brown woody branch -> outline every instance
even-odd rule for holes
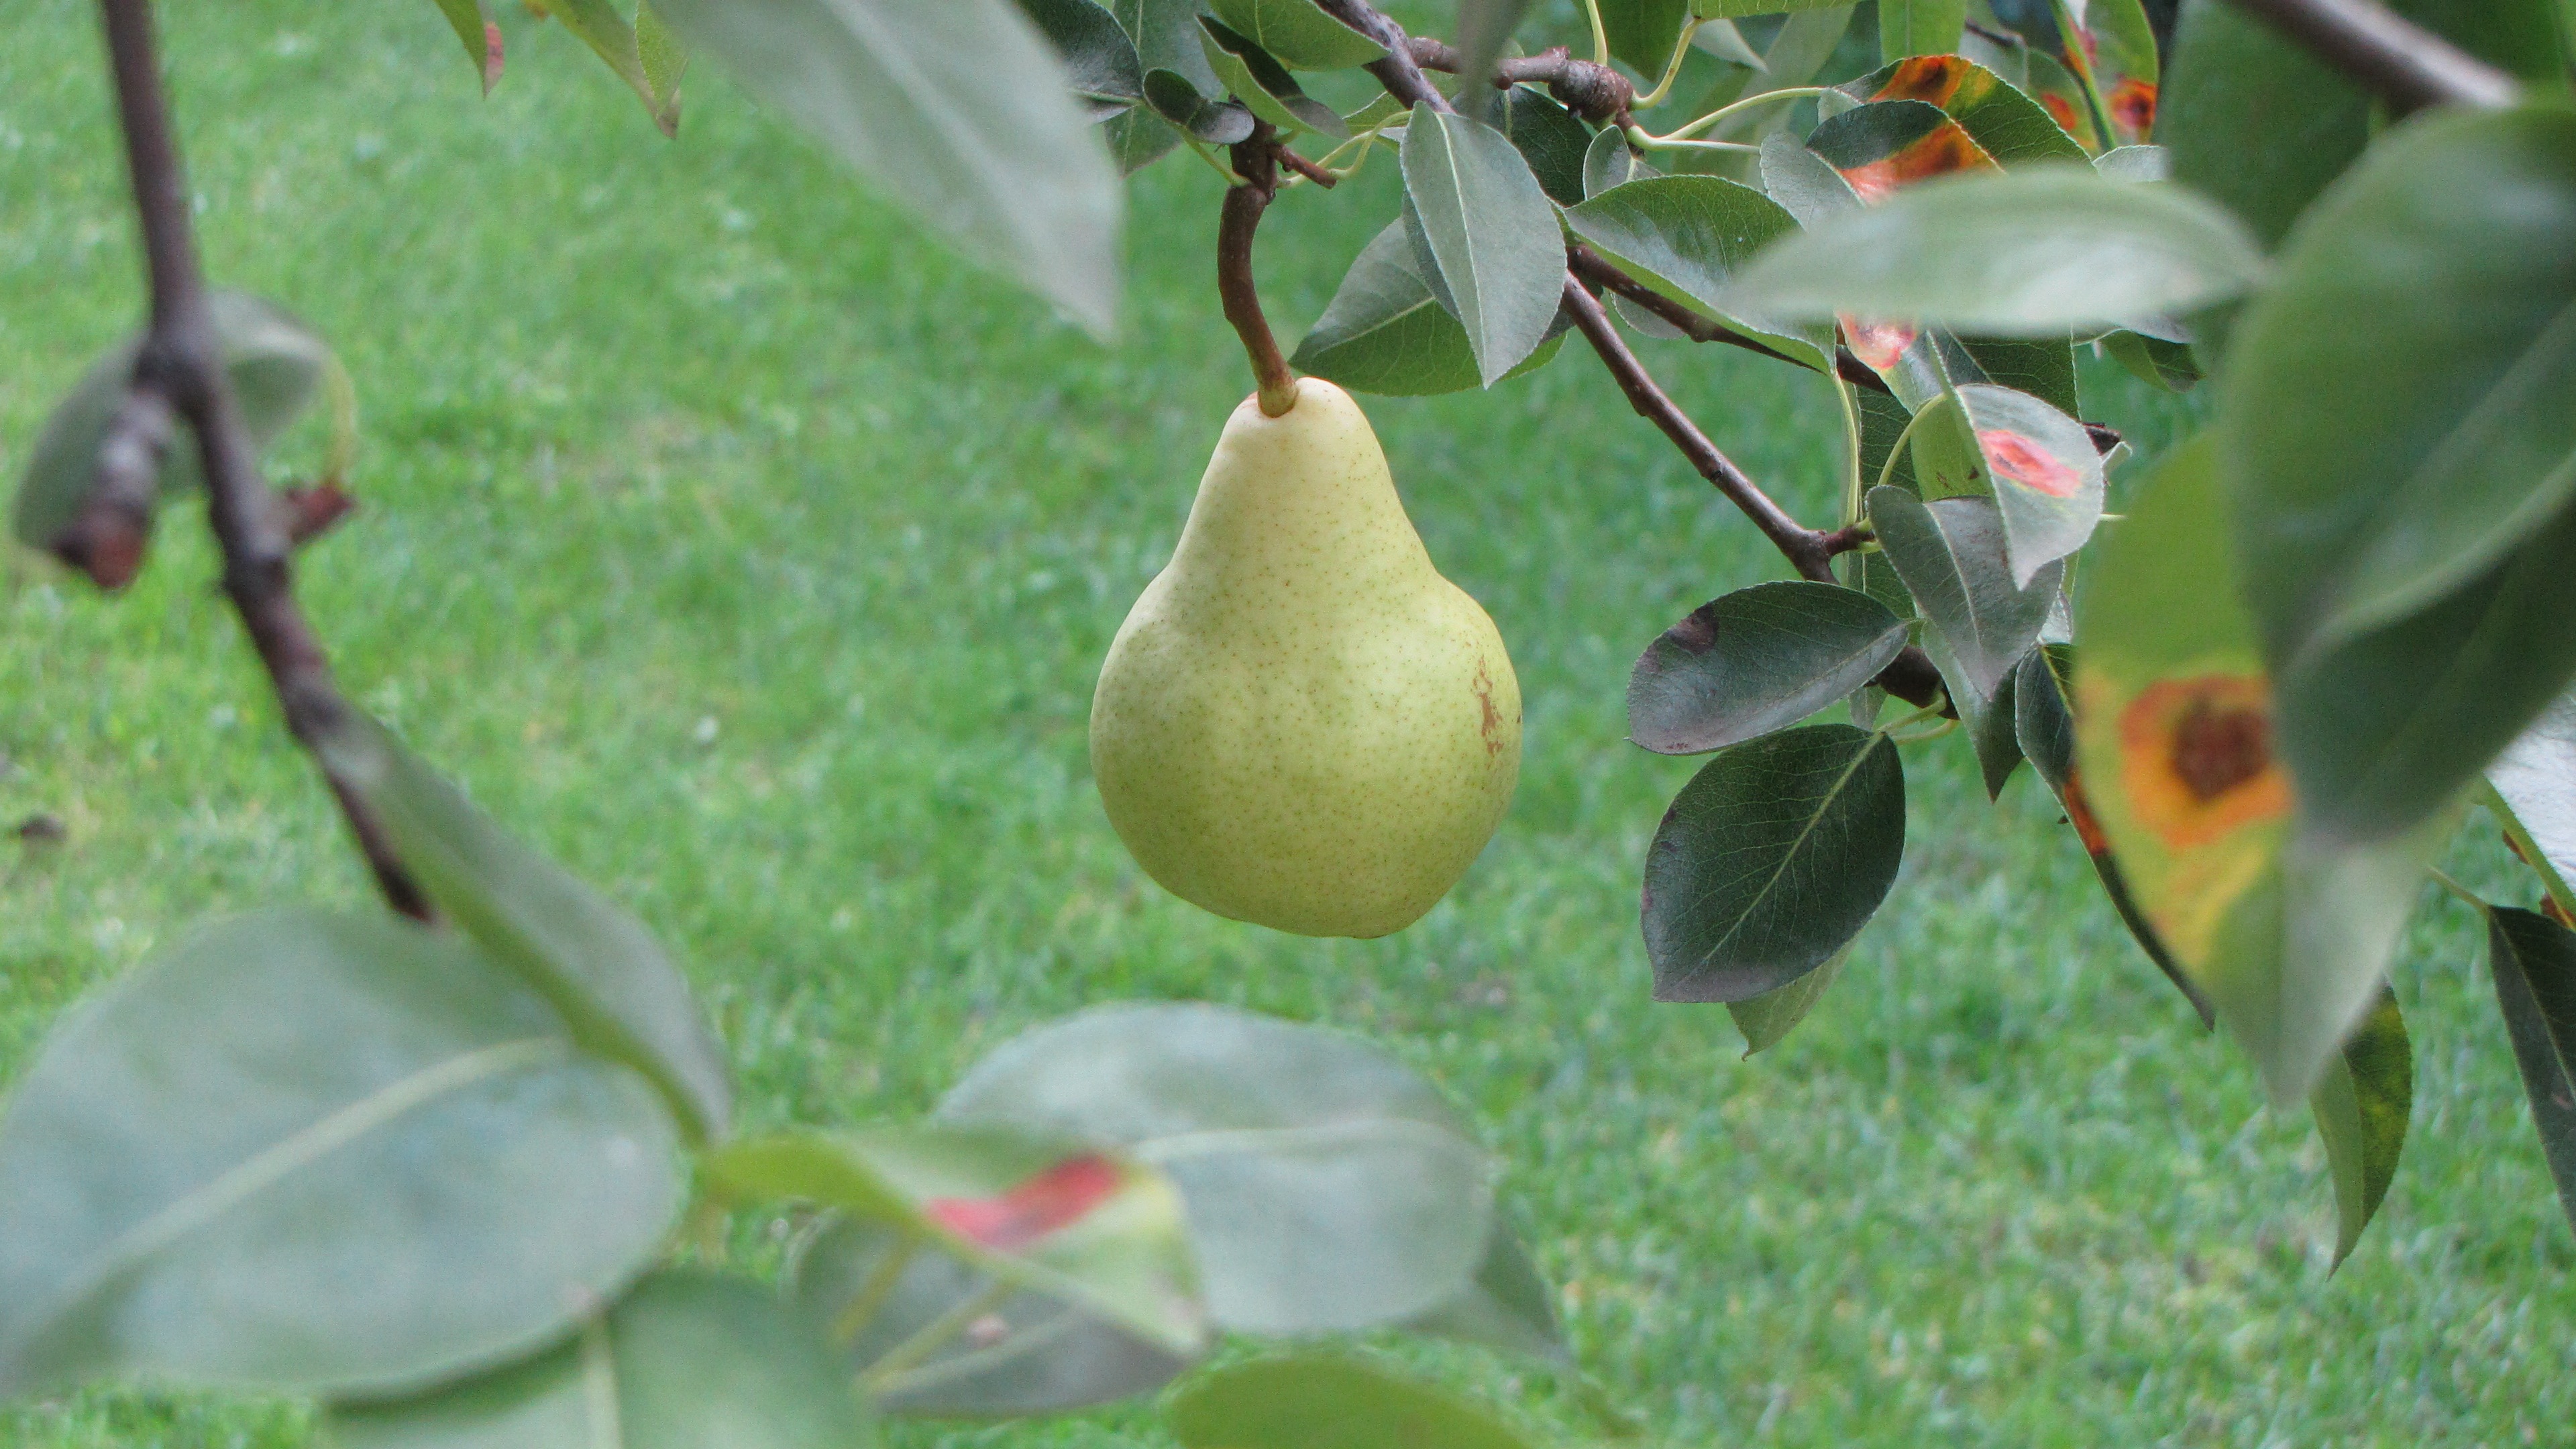
[[[1218,245],[1218,283],[1224,313],[1241,338],[1254,372],[1260,409],[1266,417],[1282,417],[1296,405],[1296,379],[1262,311],[1252,268],[1253,243],[1260,218],[1276,193],[1279,143],[1273,126],[1257,121],[1252,136],[1230,148],[1232,169],[1244,180],[1228,189],[1222,208]]]
[[[2399,115],[2445,103],[2493,108],[2514,104],[2521,90],[2513,77],[2458,49],[2438,35],[2369,0],[2233,0],[2237,7],[2262,19],[2319,58],[2378,94]]]
[[[152,319],[134,369],[133,398],[161,400],[164,411],[156,433],[149,401],[129,401],[112,430],[101,466],[108,475],[121,475],[137,452],[157,463],[156,439],[167,442],[169,412],[186,419],[195,435],[208,493],[209,522],[223,558],[223,583],[269,675],[291,733],[319,758],[320,747],[346,729],[355,714],[337,690],[325,652],[292,595],[290,538],[284,513],[262,477],[218,348],[190,225],[191,210],[161,88],[150,0],[100,0],[148,270]],[[415,919],[430,919],[429,902],[400,862],[381,825],[353,787],[325,762],[323,771],[389,905]]]
[[[1635,98],[1633,83],[1612,67],[1574,57],[1560,45],[1534,56],[1501,58],[1491,82],[1499,89],[1522,83],[1543,84],[1557,101],[1594,124],[1603,124],[1625,115]],[[1458,73],[1464,58],[1447,43],[1424,37],[1411,37],[1407,43],[1411,59],[1422,69]]]

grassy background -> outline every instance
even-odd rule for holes
[[[2072,841],[2026,776],[1989,810],[1957,739],[1917,751],[1906,876],[1817,1017],[1750,1063],[1721,1011],[1651,1006],[1633,909],[1644,842],[1691,767],[1622,744],[1624,673],[1652,632],[1707,596],[1780,570],[1581,356],[1489,396],[1370,405],[1433,556],[1498,617],[1528,699],[1528,761],[1511,818],[1463,887],[1416,929],[1377,943],[1303,941],[1209,918],[1143,881],[1106,827],[1085,770],[1084,721],[1095,665],[1130,600],[1167,554],[1214,431],[1246,381],[1209,287],[1216,181],[1183,155],[1137,183],[1127,340],[1102,350],[970,271],[703,71],[677,146],[568,37],[511,19],[512,73],[482,104],[432,7],[236,1],[166,7],[207,252],[220,278],[289,302],[342,348],[365,397],[364,513],[310,555],[304,589],[353,689],[498,813],[628,902],[680,947],[735,1050],[753,1125],[907,1114],[1020,1027],[1108,998],[1204,996],[1367,1032],[1439,1079],[1486,1124],[1585,1365],[1677,1444],[2479,1444],[2559,1441],[2572,1415],[2570,1254],[2463,911],[2427,900],[2398,982],[2419,1046],[2414,1133],[2388,1206],[2345,1271],[2329,1279],[2330,1191],[2308,1123],[2261,1114],[2250,1076],[2123,939]],[[0,1082],[72,1000],[205,914],[283,900],[361,901],[364,887],[216,597],[194,520],[175,514],[146,580],[109,602],[23,559],[0,582],[0,822],[47,811],[70,827],[58,847],[0,838]],[[13,476],[53,395],[135,315],[136,270],[89,8],[73,0],[11,0],[0,60],[0,472]],[[1831,491],[1825,390],[1773,366],[1664,343],[1648,359],[1745,466],[1816,518]],[[0,1441],[31,1446],[300,1444],[296,1408],[97,1393],[0,1411]],[[1391,166],[1333,194],[1293,193],[1262,237],[1271,309],[1294,331],[1393,207]],[[907,1430],[922,1445],[1153,1442],[1149,1419],[1129,1412],[1053,1425]],[[2088,410],[2159,448],[2185,413],[2097,370]],[[1460,1354],[1450,1369],[1549,1418],[1539,1380]],[[2504,888],[2496,851],[2464,843],[2452,868]]]

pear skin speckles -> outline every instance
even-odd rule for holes
[[[1366,416],[1337,386],[1307,378],[1290,413],[1267,419],[1249,398],[1228,420],[1171,563],[1144,591],[1113,642],[1095,695],[1091,726],[1092,763],[1110,819],[1144,870],[1176,894],[1223,915],[1306,935],[1379,936],[1410,925],[1453,887],[1499,824],[1517,782],[1522,708],[1508,655],[1489,616],[1434,568],[1403,509]]]

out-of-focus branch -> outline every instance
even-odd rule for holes
[[[2521,95],[2516,79],[2457,48],[2444,39],[2371,0],[2232,0],[2239,8],[2259,17],[2321,59],[2379,95],[2400,115],[2437,105],[2452,104],[2494,108],[2513,104]]]
[[[354,713],[337,689],[323,647],[293,597],[289,521],[262,477],[220,353],[190,226],[191,210],[162,92],[150,0],[100,0],[148,272],[152,320],[136,364],[132,394],[112,427],[102,461],[104,484],[140,464],[147,487],[173,412],[191,424],[207,488],[210,524],[223,556],[223,584],[270,677],[291,733],[320,759],[320,747],[346,728]],[[325,762],[323,772],[390,906],[417,919],[430,919],[428,900],[403,866],[383,828],[355,789]]]

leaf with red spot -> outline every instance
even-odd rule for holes
[[[2144,144],[2152,134],[2160,69],[2154,33],[2140,0],[2091,0],[2087,3],[2054,0],[2062,47],[2060,56],[2069,72],[2089,91],[2088,105],[2098,123],[2107,123],[2111,145]]]
[[[1963,56],[1914,56],[1839,87],[1843,93],[1866,104],[1911,101],[1932,105],[1957,122],[1988,155],[2004,166],[2051,160],[2086,160],[2087,152],[2041,103],[2020,92],[1993,71]]]
[[[435,0],[464,49],[468,61],[477,71],[487,96],[500,77],[503,67],[503,42],[501,32],[489,13],[485,0]]]
[[[1867,103],[1824,122],[1809,137],[1808,146],[1835,167],[1864,202],[1875,202],[1904,186],[1934,177],[1965,171],[1996,169],[1996,162],[1961,125],[1935,105],[1908,99]]]
[[[2039,398],[2004,387],[1971,383],[1956,389],[2004,519],[2014,582],[2024,587],[2044,564],[2076,552],[2091,536],[2103,512],[2104,466],[2082,424]]]
[[[733,1200],[796,1199],[838,1211],[894,1242],[936,1248],[985,1279],[1077,1308],[1171,1355],[1192,1356],[1205,1341],[1206,1323],[1181,1198],[1165,1174],[1124,1154],[1098,1150],[1061,1135],[988,1122],[783,1135],[731,1144],[708,1159],[704,1172],[713,1192]]]

